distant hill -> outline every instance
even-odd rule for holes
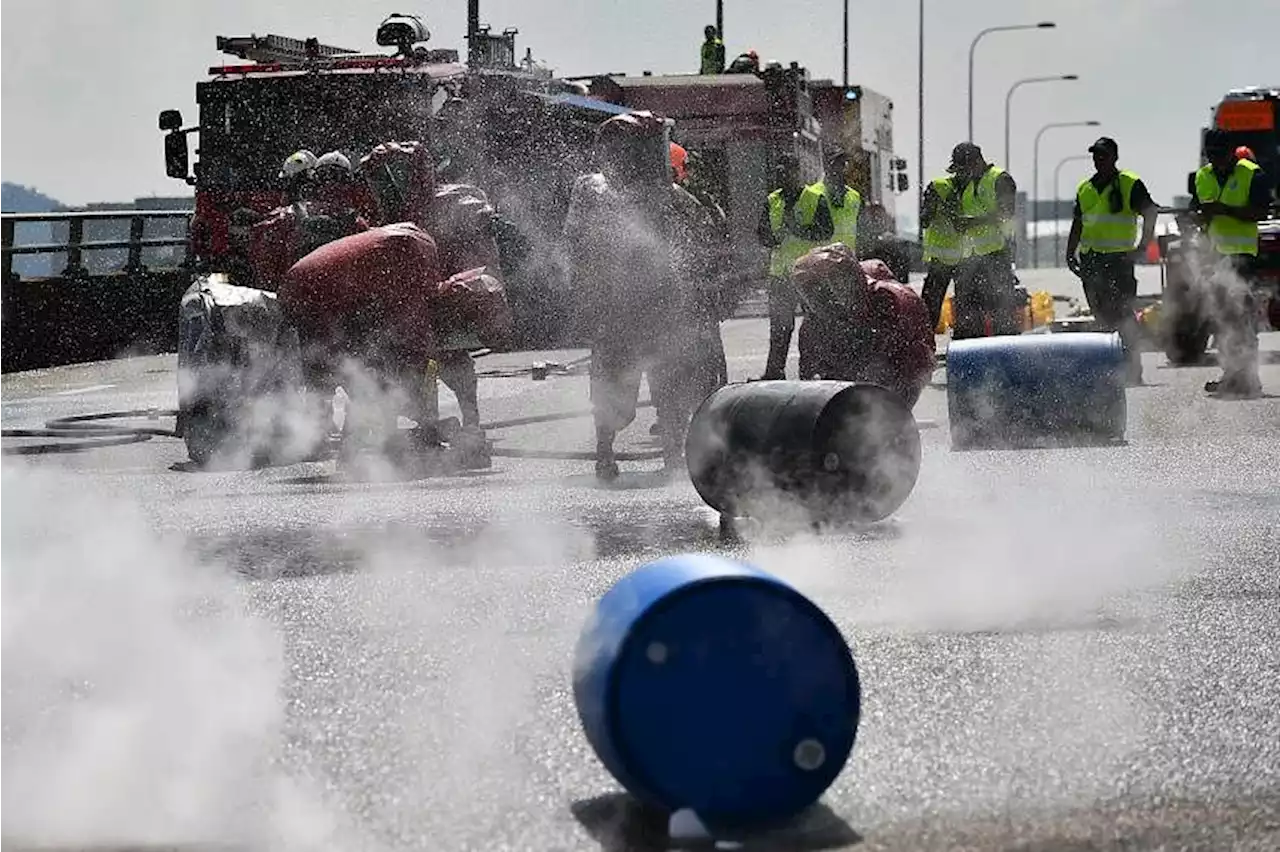
[[[33,188],[7,182],[2,182],[0,186],[0,208],[3,212],[26,213],[53,212],[65,209],[65,205],[60,202],[41,193]]]

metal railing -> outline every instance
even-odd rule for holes
[[[128,250],[127,259],[121,271],[127,274],[145,273],[147,268],[142,261],[143,249],[175,247],[184,247],[182,266],[189,262],[189,248],[185,228],[182,236],[146,237],[148,221],[189,220],[193,213],[189,210],[160,210],[154,211],[122,210],[108,211],[34,213],[5,213],[0,216],[2,235],[3,282],[14,280],[14,257],[30,255],[67,254],[67,262],[63,272],[53,277],[82,278],[92,275],[84,264],[84,252],[99,250]],[[17,225],[44,222],[54,224],[67,223],[67,236],[65,242],[14,245]],[[129,221],[129,239],[85,241],[84,236],[86,222],[121,221]]]

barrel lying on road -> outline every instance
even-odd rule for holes
[[[725,386],[705,400],[693,417],[686,442],[686,459],[692,482],[703,500],[727,518],[742,516],[763,517],[788,504],[798,505],[817,522],[876,522],[889,516],[905,502],[916,484],[921,462],[920,432],[911,412],[897,395],[877,385],[828,381],[763,381]]]
[[[1014,447],[1049,439],[1109,443],[1124,439],[1127,422],[1125,379],[1126,355],[1118,333],[1081,332],[1077,333],[987,337],[952,341],[946,357],[948,412],[952,449]]]
[[[605,767],[638,800],[668,812],[691,808],[708,828],[739,828],[772,824],[795,816],[818,800],[842,769],[853,747],[860,714],[860,684],[852,653],[838,629],[816,605],[787,584],[755,568],[710,554],[679,555],[648,563],[622,579],[600,599],[576,646],[573,695],[587,738]]]

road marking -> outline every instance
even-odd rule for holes
[[[56,392],[53,396],[67,396],[88,393],[96,391],[109,389],[116,386],[113,384],[101,384],[87,387]]]

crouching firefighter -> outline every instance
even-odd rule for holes
[[[674,469],[680,460],[679,436],[684,432],[667,400],[663,380],[661,342],[671,324],[676,283],[672,260],[671,187],[668,147],[663,124],[649,113],[631,113],[606,120],[596,131],[595,154],[598,171],[578,177],[572,190],[565,228],[573,292],[583,298],[592,331],[591,398],[596,437],[596,477],[609,482],[619,474],[614,445],[617,434],[635,420],[641,378],[647,374],[659,421],[665,468]]]
[[[488,466],[488,444],[480,425],[477,379],[472,352],[485,347],[500,348],[509,344],[514,324],[505,292],[495,231],[496,215],[482,190],[468,184],[438,183],[431,151],[421,143],[389,143],[381,144],[360,162],[374,190],[381,216],[386,221],[412,221],[427,230],[436,242],[441,276],[446,279],[436,290],[434,319],[437,350],[424,383],[421,416],[434,425],[436,438],[462,449],[469,466]],[[456,429],[452,420],[440,421],[437,378],[454,393],[461,411],[461,430]]]
[[[455,367],[452,373],[440,368],[439,375],[456,391],[466,417],[478,425],[474,373],[465,349],[459,359],[447,339],[464,324],[487,344],[502,342],[510,320],[500,280],[484,266],[471,266],[460,274],[448,275],[449,264],[474,259],[465,251],[439,242],[422,224],[429,219],[436,189],[429,179],[395,183],[399,197],[378,204],[385,224],[320,246],[289,268],[277,293],[281,307],[298,332],[310,387],[329,398],[340,383],[351,398],[356,417],[384,442],[399,433],[393,426],[401,412],[419,424],[410,435],[410,448],[422,451],[442,450],[433,364]],[[468,467],[488,465],[487,453],[477,449],[469,455],[464,436],[460,461]],[[344,430],[349,438],[358,434],[350,409]],[[417,178],[424,173],[404,168],[401,175]],[[373,185],[380,200],[388,187]],[[397,153],[412,155],[396,145]]]
[[[814,379],[875,383],[896,393],[908,407],[914,406],[935,368],[935,339],[924,300],[908,287],[894,280],[888,266],[881,260],[859,261],[855,253],[841,242],[811,250],[794,263],[792,282],[806,311],[798,335],[801,380]]]
[[[248,237],[248,259],[257,287],[275,290],[291,265],[314,250],[334,240],[368,229],[369,224],[356,207],[356,197],[363,191],[348,158],[336,150],[317,158],[310,151],[302,150],[290,156],[282,166],[279,176],[288,197],[288,204],[273,210],[253,223]]]

